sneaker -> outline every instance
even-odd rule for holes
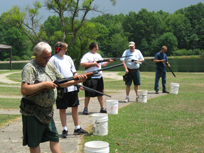
[[[89,115],[88,108],[84,108],[83,113],[85,115]]]
[[[106,109],[105,108],[101,108],[100,113],[107,113]]]
[[[157,91],[154,93],[159,94],[159,92]]]
[[[168,91],[164,91],[161,93],[170,93]]]
[[[129,102],[129,98],[125,97],[127,98],[123,101],[126,103]]]
[[[136,97],[136,102],[138,102],[139,96]]]
[[[68,134],[68,131],[64,130],[62,132],[62,138],[67,138]]]
[[[89,133],[81,128],[79,129],[75,130],[77,129],[74,130],[74,135],[87,135]]]

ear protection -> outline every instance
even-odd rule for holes
[[[61,42],[56,46],[55,51],[58,53],[61,49],[61,44],[64,42]]]

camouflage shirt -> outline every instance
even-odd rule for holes
[[[22,82],[24,82],[30,84],[34,84],[38,82],[53,81],[64,78],[63,76],[51,62],[48,62],[46,66],[44,67],[40,66],[35,60],[32,60],[24,66],[22,73]],[[23,95],[23,97],[36,104],[43,107],[51,107],[55,103],[57,95],[57,93],[56,89],[50,89],[46,91],[45,91],[28,98],[26,98],[26,95]],[[29,114],[25,113],[21,108],[21,112],[23,115],[27,115]]]

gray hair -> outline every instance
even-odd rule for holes
[[[38,45],[37,43],[33,49],[33,53],[36,53],[37,55],[41,55],[44,50],[45,50],[49,53],[53,52],[52,51],[52,48],[51,47],[48,43],[44,42],[39,42]]]

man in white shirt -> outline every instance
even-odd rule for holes
[[[92,42],[89,46],[90,51],[83,56],[81,60],[81,67],[85,67],[85,73],[100,69],[101,69],[101,66],[106,66],[110,63],[114,61],[112,60],[107,61],[109,62],[98,63],[96,62],[103,59],[100,54],[96,53],[98,49],[98,44],[94,42]],[[104,86],[102,74],[102,71],[99,72],[99,73],[86,80],[87,81],[83,83],[83,85],[99,91],[104,93]],[[107,113],[106,108],[105,110],[103,99],[103,95],[98,93],[94,92],[85,91],[85,107],[82,114],[89,115],[88,109],[88,105],[90,100],[90,97],[97,97],[101,108],[100,113]]]
[[[129,101],[129,97],[130,87],[133,80],[134,85],[134,89],[136,94],[136,101],[138,101],[138,96],[137,92],[139,88],[139,85],[141,85],[140,77],[140,73],[139,69],[141,61],[142,62],[144,62],[144,58],[140,50],[136,49],[135,48],[135,44],[132,40],[130,43],[129,41],[129,49],[125,50],[122,56],[122,57],[126,56],[127,57],[128,55],[128,58],[121,58],[121,60],[125,69],[125,71],[128,76],[128,81],[125,81],[126,87],[126,98],[124,102],[128,102]]]

